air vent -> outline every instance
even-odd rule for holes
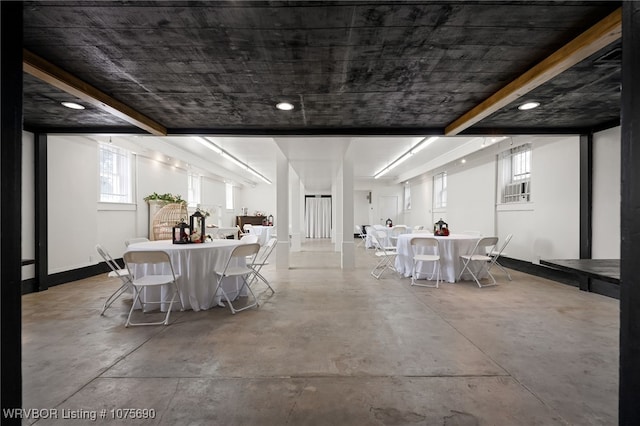
[[[617,47],[612,50],[606,53],[594,60],[594,66],[603,67],[609,67],[614,66],[618,67],[621,66],[622,52],[621,47]]]

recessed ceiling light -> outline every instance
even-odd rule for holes
[[[288,111],[294,109],[294,107],[291,103],[285,102],[281,102],[277,104],[276,103],[276,108],[277,108],[284,111]]]
[[[71,102],[61,102],[62,105],[68,108],[79,110],[84,110],[85,108],[84,106],[77,103]]]
[[[541,104],[538,102],[528,102],[518,106],[519,111],[520,110],[528,110],[536,108]]]

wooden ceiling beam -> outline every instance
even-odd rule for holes
[[[447,136],[455,135],[470,127],[541,85],[615,41],[621,37],[622,20],[621,7],[608,16],[517,78],[447,126],[444,133]]]
[[[167,136],[167,129],[162,125],[94,87],[55,65],[23,48],[23,71],[92,105],[132,124],[156,136]]]

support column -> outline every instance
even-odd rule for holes
[[[640,1],[623,1],[622,6],[622,81],[621,124],[621,243],[620,278],[620,357],[619,380],[619,425],[640,425],[640,405],[637,400],[640,393],[640,311],[640,262],[640,214],[640,149],[640,84],[640,53]]]
[[[336,178],[334,188],[335,186],[335,193],[332,199],[332,206],[333,210],[332,215],[333,220],[332,224],[334,239],[334,252],[342,252],[343,232],[343,222],[342,220],[343,204],[342,169],[341,168]]]
[[[592,255],[592,198],[593,154],[593,133],[580,136],[580,244],[580,259],[591,259]]]
[[[342,236],[341,265],[342,269],[355,269],[354,214],[354,183],[353,160],[352,150],[349,148],[345,154],[343,161],[341,185],[341,210]]]
[[[22,174],[22,93],[23,81],[22,58],[22,2],[0,2],[0,50],[1,54],[0,69],[0,113],[1,117],[0,158],[0,225],[1,229],[0,250],[0,269],[1,273],[0,302],[1,342],[0,351],[1,405],[3,409],[22,409],[22,386],[21,363],[22,353],[21,330],[21,229],[22,213],[21,196]],[[2,424],[22,424],[20,419],[8,419],[2,416]]]
[[[290,248],[292,252],[297,252],[301,251],[301,223],[300,219],[301,215],[300,213],[301,207],[301,186],[299,177],[291,167],[289,176],[291,181],[290,189],[291,197],[291,210],[290,208],[291,216],[291,244]]]
[[[276,155],[277,156],[276,189],[277,204],[276,208],[277,214],[276,218],[277,224],[277,233],[278,239],[276,249],[276,269],[289,269],[289,261],[290,243],[289,234],[290,230],[289,223],[289,164],[287,159],[282,152],[278,151]]]
[[[48,168],[47,164],[48,140],[48,135],[37,133],[34,141],[35,155],[34,167],[35,171],[35,234],[35,270],[36,284],[38,291],[48,290],[48,195]]]

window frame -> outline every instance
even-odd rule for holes
[[[135,154],[129,150],[109,143],[99,142],[98,147],[98,202],[101,210],[109,210],[118,209],[117,205],[130,206],[134,204],[135,196]],[[109,194],[105,192],[103,183],[106,178],[114,179],[123,181],[116,184],[121,192],[118,194],[113,192]],[[110,153],[112,157],[116,157],[114,163],[110,166],[111,170],[105,173],[106,160],[103,156],[105,152]]]
[[[192,172],[188,172],[187,177],[187,206],[190,208],[197,208],[201,204],[202,196],[202,177],[200,174]]]
[[[225,210],[230,211],[234,210],[235,200],[233,188],[233,184],[228,182],[225,182]]]
[[[433,187],[432,185],[433,193],[433,210],[437,210],[442,211],[447,208],[447,171],[442,172],[438,173],[433,176]]]
[[[502,152],[500,155],[501,163],[501,178],[499,192],[500,200],[500,204],[527,203],[531,203],[532,147],[531,143],[526,143]]]

